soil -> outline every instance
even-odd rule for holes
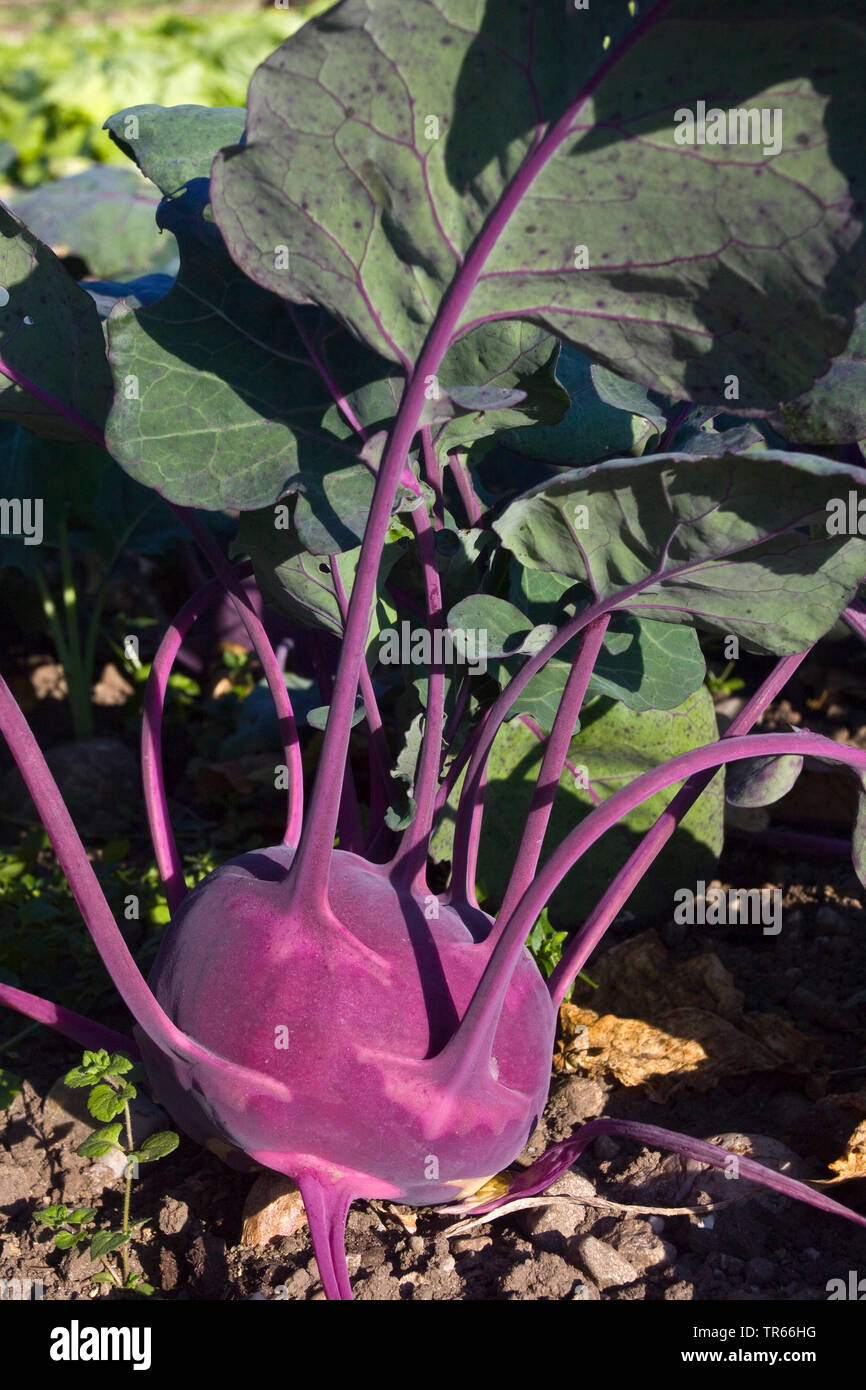
[[[350,1212],[347,1245],[355,1295],[358,1300],[826,1300],[828,1281],[866,1267],[866,1234],[852,1224],[742,1183],[734,1201],[723,1175],[607,1136],[597,1140],[553,1193],[570,1195],[570,1202],[522,1210],[460,1234],[448,1233],[460,1218],[431,1211],[360,1202]],[[736,1132],[773,1138],[791,1149],[789,1172],[825,1180],[860,1118],[826,1098],[863,1087],[866,979],[861,890],[849,869],[780,858],[772,864],[737,846],[724,855],[721,881],[739,886],[784,885],[783,931],[766,938],[754,926],[681,927],[669,920],[654,924],[672,962],[714,951],[745,997],[744,1010],[770,1011],[808,1036],[802,1065],[725,1077],[705,1092],[683,1085],[660,1105],[644,1088],[578,1072],[555,1076],[544,1117],[519,1161],[528,1162],[587,1119],[603,1114],[656,1124],[700,1137]],[[174,1155],[143,1168],[133,1193],[133,1216],[152,1217],[135,1243],[132,1261],[164,1300],[322,1299],[306,1229],[263,1246],[240,1245],[244,1205],[253,1179],[228,1170],[218,1159],[184,1140]],[[31,1217],[48,1202],[96,1206],[103,1224],[117,1224],[122,1198],[118,1179],[74,1150],[86,1130],[44,1104],[50,1088],[78,1058],[72,1046],[43,1032],[3,1059],[23,1077],[22,1091],[8,1112],[0,1170],[0,1278],[42,1279],[44,1299],[129,1298],[112,1286],[92,1286],[87,1246],[65,1253],[53,1250],[51,1238]],[[866,1214],[866,1180],[854,1179],[831,1190],[836,1199]],[[634,939],[647,925],[622,920],[610,930],[606,951]],[[698,1207],[694,1214],[659,1215],[665,1207]],[[603,1008],[587,989],[579,1002]],[[699,1209],[712,1200],[723,1204],[702,1217]],[[603,951],[588,966],[599,971]]]

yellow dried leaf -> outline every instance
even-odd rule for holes
[[[866,1177],[866,1118],[859,1122],[847,1141],[845,1156],[828,1165],[837,1175],[834,1182]],[[862,1089],[856,1092],[830,1096],[828,1099],[841,1109],[851,1110],[860,1115],[866,1114],[866,1090]]]

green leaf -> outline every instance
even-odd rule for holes
[[[245,109],[235,107],[208,107],[197,105],[162,106],[142,104],[125,108],[111,115],[103,126],[114,142],[165,195],[173,193],[195,177],[208,177],[214,156],[221,147],[238,143],[244,129]]]
[[[636,713],[650,709],[667,710],[676,708],[704,682],[706,665],[696,631],[690,627],[678,627],[651,619],[618,613],[608,629],[612,639],[631,638],[619,651],[612,651],[607,641],[603,647],[595,666],[588,690],[589,695],[601,693],[620,699]]]
[[[453,6],[426,0],[347,0],[302,28],[257,69],[250,86],[244,147],[221,152],[210,180],[214,212],[233,256],[252,279],[290,300],[323,304],[371,348],[394,361],[415,360],[456,271],[485,228],[491,245],[459,314],[463,330],[495,316],[531,318],[610,368],[671,396],[719,400],[729,373],[738,377],[741,407],[766,411],[808,387],[845,343],[865,283],[854,204],[863,180],[866,149],[849,132],[864,127],[865,13],[854,1],[730,0],[723,26],[701,0],[609,6],[548,5],[542,18],[529,0]],[[780,110],[785,142],[684,145],[678,109],[707,92],[720,109]],[[275,270],[273,248],[280,242],[292,247],[289,270]],[[541,144],[521,199],[517,170]]]
[[[310,727],[322,731],[326,729],[330,706],[318,706],[308,710],[306,721]],[[365,709],[363,703],[358,703],[353,713],[350,727],[356,727],[365,719]]]
[[[88,1223],[96,1216],[98,1210],[88,1207],[74,1209],[67,1218],[70,1223],[81,1225]]]
[[[478,593],[468,596],[452,607],[447,616],[449,630],[454,634],[469,634],[473,636],[476,654],[490,658],[536,650],[529,641],[535,629],[518,608],[506,601],[491,595]],[[547,625],[543,630],[547,641],[554,633]]]
[[[322,554],[352,547],[363,532],[373,481],[370,471],[356,464],[361,445],[311,361],[303,335],[311,339],[361,426],[371,435],[392,422],[404,385],[384,360],[363,349],[319,311],[298,310],[297,326],[282,300],[249,281],[230,260],[216,227],[204,220],[208,184],[200,178],[160,209],[160,222],[177,234],[182,264],[174,288],[151,306],[135,310],[120,301],[107,319],[109,358],[117,389],[106,431],[112,454],[133,477],[180,505],[253,510],[276,501],[290,486],[308,494],[297,524],[320,527],[306,542]],[[445,390],[455,377],[469,392],[508,391],[515,382],[525,383],[526,400],[517,408],[485,414],[465,413],[442,427],[440,448],[491,433],[498,425],[522,423],[542,414],[556,418],[568,402],[552,375],[557,343],[532,325],[481,326],[448,354],[439,374]]]
[[[858,537],[829,534],[829,504],[862,478],[860,470],[815,457],[767,450],[759,455],[733,455],[704,459],[681,455],[654,456],[637,462],[620,460],[565,474],[513,501],[494,525],[504,544],[522,564],[587,582],[598,599],[616,598],[635,615],[670,623],[690,623],[723,635],[738,634],[747,650],[782,655],[799,651],[828,631],[859,585],[866,568],[866,543]]]
[[[302,451],[305,468],[317,475],[357,460],[357,449],[347,426],[331,413],[332,430],[323,421],[334,409],[332,397],[308,359],[304,345],[283,303],[246,279],[227,257],[216,229],[200,220],[201,202],[208,192],[194,185],[162,213],[163,222],[177,232],[182,265],[173,289],[150,307],[134,311],[120,301],[107,320],[109,358],[117,389],[106,429],[111,453],[131,476],[178,504],[215,509],[230,507],[249,510],[275,503],[288,481],[300,473]],[[360,353],[344,389],[353,389],[382,372],[382,365],[367,353]]]
[[[92,1237],[90,1248],[90,1257],[93,1262],[99,1259],[128,1243],[132,1236],[132,1230],[125,1231],[101,1231]]]
[[[122,1123],[114,1123],[105,1126],[96,1131],[79,1146],[76,1151],[80,1156],[95,1158],[104,1156],[114,1148],[119,1146],[118,1141],[122,1128]]]
[[[529,935],[526,944],[545,978],[549,978],[561,958],[563,942],[567,939],[568,932],[557,932],[551,925],[547,910],[544,909]]]
[[[95,1118],[102,1121],[109,1121],[122,1112],[127,1101],[135,1096],[135,1087],[124,1087],[122,1091],[116,1091],[109,1084],[99,1084],[93,1090],[88,1098],[88,1109]]]
[[[340,604],[335,591],[331,565],[336,565],[347,599],[351,594],[359,553],[359,547],[330,557],[310,554],[303,546],[294,528],[275,524],[282,519],[279,509],[268,508],[242,515],[233,551],[235,555],[246,553],[252,558],[257,582],[267,603],[286,615],[302,622],[341,635],[343,628]],[[381,627],[394,623],[396,612],[384,589],[390,571],[403,552],[399,541],[385,545],[379,569],[377,598],[368,643],[373,647]]]
[[[104,1048],[97,1051],[84,1051],[82,1059],[82,1067],[93,1067],[104,1069],[110,1065],[110,1058],[108,1053]]]
[[[408,828],[414,818],[417,803],[413,795],[418,764],[423,746],[424,714],[419,712],[413,718],[405,734],[400,752],[391,775],[393,783],[402,784],[392,787],[390,802],[385,815],[386,823],[391,830],[400,831]]]
[[[114,1283],[115,1281],[112,1275],[108,1271],[102,1270],[91,1275],[91,1282],[95,1284],[110,1283]]]
[[[805,761],[801,756],[765,756],[747,759],[737,762],[727,770],[725,798],[730,805],[745,808],[757,808],[775,803],[788,793],[796,783]]]
[[[108,1065],[108,1071],[113,1076],[118,1076],[123,1075],[133,1070],[135,1064],[130,1058],[123,1054],[119,1053],[113,1053],[110,1058]]]
[[[602,698],[583,709],[581,732],[572,739],[541,854],[541,863],[594,806],[644,772],[689,749],[714,741],[717,733],[713,703],[705,688],[700,688],[673,713],[655,710],[636,714],[620,702]],[[484,910],[492,911],[501,903],[517,854],[546,744],[520,716],[506,723],[496,736],[490,758],[477,874],[489,894]],[[723,835],[723,773],[719,773],[685,817],[628,902],[629,910],[642,915],[669,910],[674,889],[692,880],[712,878]],[[607,885],[677,791],[676,786],[651,797],[604,835],[568,874],[547,905],[549,921],[556,931],[577,929],[598,901],[599,885]],[[460,776],[431,844],[431,855],[437,862],[451,860],[457,799],[464,779]]]
[[[375,484],[375,475],[366,464],[358,464],[316,477],[307,473],[299,474],[298,483],[300,489],[293,520],[298,539],[312,555],[331,555],[360,547],[366,525]],[[407,486],[400,486],[395,503],[395,514],[423,504],[423,498]]]
[[[86,1238],[86,1232],[82,1230],[74,1232],[60,1231],[55,1236],[54,1240],[55,1248],[62,1250],[71,1249]]]
[[[13,211],[38,238],[64,256],[75,255],[85,262],[90,276],[99,280],[123,280],[139,273],[166,268],[177,258],[174,240],[161,235],[155,219],[160,196],[132,169],[98,164],[77,174],[42,186],[12,203]]]
[[[175,1150],[178,1146],[180,1141],[177,1133],[170,1131],[164,1131],[149,1136],[142,1145],[139,1154],[141,1161],[154,1161],[166,1156]]]
[[[665,417],[646,389],[611,373],[569,344],[564,343],[555,374],[570,396],[570,407],[561,422],[553,426],[540,425],[517,431],[505,431],[499,441],[521,454],[574,468],[595,463],[606,458],[643,454],[665,429]]]
[[[21,1091],[20,1078],[12,1072],[0,1066],[0,1110],[9,1108]]]
[[[866,437],[866,304],[858,309],[854,330],[845,348],[832,362],[829,369],[811,388],[795,399],[781,406],[771,418],[771,423],[780,434],[791,442],[813,446],[852,443]]]
[[[52,1226],[63,1223],[69,1219],[68,1207],[64,1204],[55,1204],[33,1214],[33,1220],[37,1222],[48,1226]]]
[[[441,453],[511,429],[516,435],[541,421],[554,426],[569,408],[569,393],[557,379],[560,343],[537,325],[518,320],[500,320],[483,324],[452,345],[443,360],[438,376],[439,385],[463,411],[433,431],[437,450]],[[484,400],[487,392],[511,393],[512,403],[504,408],[501,403],[493,410],[472,405],[473,400]],[[516,390],[525,393],[522,400],[513,400]]]
[[[14,419],[35,433],[50,438],[68,440],[87,438],[87,426],[100,430],[107,412],[112,390],[98,314],[91,298],[73,282],[55,255],[0,204],[0,335],[0,419]]]

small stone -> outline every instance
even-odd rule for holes
[[[594,1156],[600,1160],[609,1160],[617,1157],[620,1152],[621,1147],[619,1143],[609,1135],[601,1135],[593,1142],[592,1147]]]
[[[807,1247],[803,1252],[804,1256],[809,1259],[814,1261],[820,1258],[820,1252],[813,1247]]]
[[[745,1276],[753,1284],[759,1285],[766,1284],[772,1281],[775,1275],[775,1265],[765,1257],[757,1256],[750,1259],[746,1265]]]
[[[301,1194],[295,1183],[287,1177],[271,1172],[264,1172],[256,1178],[247,1196],[244,1207],[240,1244],[244,1246],[263,1246],[283,1237],[293,1236],[306,1227],[306,1216]]]
[[[559,1232],[565,1236],[572,1236],[585,1217],[584,1200],[594,1197],[594,1189],[590,1181],[579,1174],[569,1171],[550,1187],[546,1195],[555,1197],[566,1196],[579,1199],[581,1204],[554,1202],[548,1205],[524,1209],[516,1215],[516,1223],[523,1234],[529,1237]]]
[[[617,1251],[634,1269],[638,1275],[662,1269],[673,1263],[677,1255],[677,1250],[671,1243],[661,1240],[646,1221],[631,1220],[620,1225],[615,1233],[611,1235],[610,1242]]]
[[[665,1220],[662,1216],[654,1215],[649,1218],[649,1223],[650,1227],[655,1234],[661,1234],[665,1227]]]
[[[574,1285],[571,1295],[572,1301],[600,1301],[600,1294],[597,1288],[589,1284],[583,1282],[579,1282]]]
[[[477,1254],[492,1245],[492,1237],[487,1236],[479,1237],[461,1237],[454,1240],[450,1245],[454,1255]]]
[[[590,1235],[577,1239],[573,1239],[567,1243],[567,1256],[572,1263],[576,1263],[589,1277],[598,1288],[603,1290],[612,1287],[617,1287],[634,1282],[639,1276],[631,1263],[609,1244]]]
[[[451,1254],[446,1254],[439,1263],[440,1272],[447,1274],[453,1272],[456,1266],[456,1262],[454,1256]]]
[[[182,1231],[189,1219],[189,1207],[185,1202],[169,1197],[164,1202],[158,1214],[157,1222],[159,1230],[166,1235],[174,1235]]]
[[[816,914],[816,921],[818,926],[832,935],[845,931],[845,921],[841,914],[835,909],[828,905],[821,905]]]

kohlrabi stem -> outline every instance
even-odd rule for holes
[[[469,676],[465,675],[461,684],[455,700],[453,710],[447,721],[443,734],[443,747],[440,759],[440,770],[447,751],[456,732],[459,727],[468,706],[470,693]]]
[[[541,766],[516,860],[490,941],[497,939],[500,931],[499,923],[507,919],[532,881],[537,868],[554,801],[585,696],[610,620],[609,614],[591,622],[583,633],[579,652],[569,674],[546,745]]]
[[[670,448],[673,440],[692,408],[691,402],[685,402],[676,413],[666,428],[657,447],[654,452],[661,454],[667,452]]]
[[[127,947],[50,770],[36,740],[4,680],[0,676],[0,728],[53,845],[58,860],[93,941],[120,996],[144,1032],[168,1055],[215,1068],[228,1079],[234,1078],[239,1085],[267,1091],[284,1100],[287,1088],[272,1078],[230,1062],[195,1042],[175,1026],[151,993]]]
[[[10,1008],[40,1024],[46,1025],[85,1048],[93,1050],[104,1049],[109,1052],[124,1051],[137,1060],[141,1054],[133,1039],[58,1004],[12,986],[0,983],[0,1004]]]
[[[437,570],[434,533],[425,507],[417,507],[409,515],[417,539],[424,580],[428,628],[430,633],[433,659],[427,674],[427,695],[422,746],[416,775],[414,792],[415,812],[412,822],[405,832],[392,864],[391,880],[404,883],[420,895],[427,891],[427,848],[432,826],[440,771],[445,701],[445,676],[443,662],[436,661],[435,633],[443,627],[443,611],[441,581]]]
[[[866,613],[859,598],[855,596],[851,604],[843,610],[841,616],[849,628],[866,644]]]
[[[530,929],[566,874],[603,833],[645,800],[693,774],[745,758],[791,754],[821,757],[847,765],[866,774],[866,750],[841,745],[823,736],[804,732],[796,734],[758,734],[724,739],[680,755],[634,779],[596,808],[567,836],[548,859],[501,930],[500,936],[458,1029],[440,1055],[444,1065],[450,1059],[455,1070],[448,1072],[456,1086],[478,1066],[486,1065],[506,993]]]
[[[716,768],[711,768],[690,778],[651,827],[602,895],[581,929],[564,948],[561,958],[548,980],[548,987],[555,1004],[559,1005],[593,949],[618,914],[678,825],[716,775]],[[811,650],[811,645],[804,652],[780,659],[727,729],[723,737],[727,739],[748,733],[782,689]]]
[[[181,860],[172,831],[164,782],[162,752],[162,723],[164,706],[173,664],[192,625],[226,591],[222,578],[214,578],[189,599],[166,631],[152,663],[144,694],[141,735],[141,756],[143,791],[154,853],[170,911],[173,915],[186,895],[186,887]],[[252,569],[248,561],[235,574],[239,582]]]
[[[360,823],[360,813],[357,793],[351,759],[347,758],[343,773],[343,782],[338,819],[338,833],[342,847],[354,849]],[[320,635],[316,630],[310,633],[311,641],[311,657],[314,673],[322,704],[326,706],[330,703],[332,686],[331,679],[320,643]],[[363,845],[363,839],[359,843]]]
[[[63,515],[59,524],[59,540],[61,567],[62,599],[66,625],[69,666],[67,673],[70,702],[75,722],[76,738],[87,738],[93,734],[93,714],[91,700],[92,673],[83,666],[78,610],[78,599],[70,550],[67,517]]]
[[[463,505],[469,527],[477,526],[481,518],[482,509],[473,485],[465,450],[454,450],[448,455],[455,484]]]
[[[131,1199],[133,1175],[132,1161],[128,1156],[125,1168],[125,1180],[122,1225],[122,1232],[125,1236],[129,1229]],[[127,1143],[127,1156],[134,1151],[134,1144],[130,1109],[128,1101],[124,1103],[123,1112]],[[124,1286],[129,1280],[129,1249],[128,1242],[121,1247],[121,1258]]]
[[[343,767],[347,754],[361,666],[364,660],[378,571],[399,483],[425,402],[429,377],[437,375],[443,357],[461,330],[468,331],[472,324],[460,322],[485,265],[531,185],[567,138],[577,114],[611,72],[674,1],[661,0],[652,12],[635,24],[626,38],[615,46],[559,118],[531,148],[488,217],[449,286],[414,367],[407,362],[408,379],[380,465],[358,563],[333,700],[330,709],[317,776],[295,864],[295,881],[311,902],[324,902],[339,806]]]
[[[464,768],[471,758],[480,740],[481,733],[490,710],[488,708],[468,734],[464,743],[452,761],[437,793],[434,815],[434,821],[440,815]]]
[[[433,440],[430,426],[426,426],[421,429],[422,451],[425,480],[434,494],[433,520],[434,529],[441,529],[444,523],[443,517],[444,505],[442,470]]]
[[[303,821],[303,771],[301,751],[291,703],[283,676],[264,626],[253,608],[248,596],[235,577],[234,569],[202,522],[189,510],[169,503],[173,512],[185,525],[225,587],[248,634],[262,667],[277,713],[288,773],[289,791],[287,821],[283,842],[291,846],[298,845]]]
[[[371,825],[378,825],[384,816],[389,797],[391,758],[375,691],[365,655],[359,674],[360,693],[363,701],[368,732],[370,791],[370,813]],[[335,556],[330,556],[330,561],[335,594],[344,627],[348,617],[349,605]]]

